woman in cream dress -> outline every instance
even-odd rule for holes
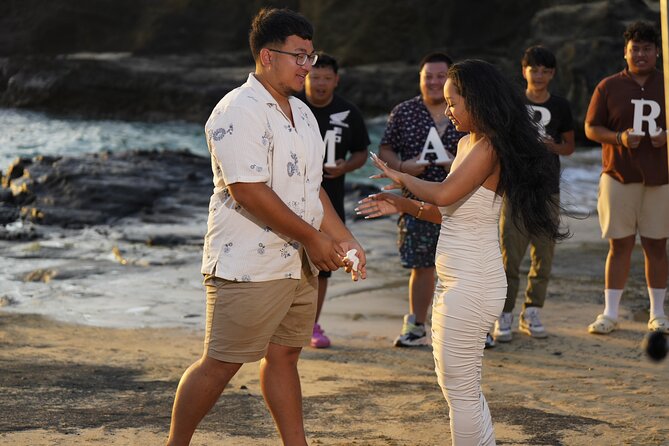
[[[522,94],[489,63],[478,60],[468,60],[452,65],[443,91],[448,104],[447,114],[458,131],[470,132],[460,142],[449,176],[441,183],[430,183],[388,168],[382,161],[373,156],[374,163],[382,172],[373,178],[388,178],[394,182],[383,189],[405,187],[422,201],[407,199],[391,193],[376,194],[361,201],[357,212],[370,218],[397,212],[409,213],[419,218],[442,223],[436,257],[438,280],[432,311],[432,340],[437,378],[448,404],[453,445],[495,445],[494,431],[488,406],[481,390],[481,369],[486,333],[502,311],[506,295],[506,281],[499,245],[498,225],[503,193],[519,212],[515,217],[530,233],[543,233],[555,239],[564,237],[551,210],[552,200],[547,180],[550,168],[549,155],[527,113]]]

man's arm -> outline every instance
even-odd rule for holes
[[[585,121],[585,133],[587,138],[602,144],[621,145],[628,148],[637,148],[641,140],[641,136],[637,135],[631,134],[629,129],[619,132],[611,130],[603,126],[593,125]]]
[[[324,166],[324,178],[333,179],[359,168],[365,164],[368,154],[368,150],[366,149],[360,151],[352,152],[350,157],[346,160],[340,159],[336,160],[336,167],[330,167]]]
[[[270,227],[275,231],[299,242],[304,246],[310,259],[320,270],[329,271],[335,270],[342,266],[341,258],[346,254],[343,248],[327,233],[320,232],[308,224],[286,206],[284,202],[264,183],[243,183],[239,182],[228,186],[230,192],[235,201],[251,214]]]
[[[325,190],[321,187],[320,194],[320,198],[324,211],[324,215],[320,230],[331,237],[338,242],[340,247],[345,253],[351,249],[356,249],[359,260],[359,264],[358,271],[352,271],[353,280],[357,280],[359,275],[362,279],[366,278],[366,259],[364,251],[362,247],[357,241],[352,234],[339,217],[330,200]]]
[[[400,159],[397,153],[392,149],[391,145],[380,145],[378,155],[380,159],[388,163],[388,166],[399,172],[407,173],[413,176],[418,176],[427,168],[427,164],[418,164],[417,161],[420,155],[414,158],[402,161]]]
[[[381,160],[387,162],[388,166],[394,169],[399,171],[400,161],[398,154],[394,151],[390,145],[386,144],[381,144],[379,147],[379,151],[378,156]]]
[[[569,130],[571,131],[563,132],[561,135],[562,142],[558,144],[554,142],[552,138],[547,139],[545,142],[547,147],[553,152],[559,155],[566,156],[572,155],[575,149],[574,134],[574,130]]]

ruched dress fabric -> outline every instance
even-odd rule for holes
[[[494,192],[481,186],[455,204],[440,208],[442,215],[442,224],[436,255],[436,266],[438,281],[433,303],[432,320],[432,339],[435,368],[439,384],[449,405],[450,426],[453,446],[484,446],[495,445],[494,431],[489,409],[481,388],[482,361],[486,335],[501,312],[505,301],[507,284],[501,256],[498,227],[502,198]]]

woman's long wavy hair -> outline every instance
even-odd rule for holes
[[[448,76],[464,99],[468,111],[475,131],[487,137],[499,159],[501,171],[498,192],[504,194],[511,211],[513,220],[517,226],[531,235],[544,235],[556,240],[568,237],[568,232],[561,232],[559,225],[559,203],[555,202],[550,186],[551,174],[555,174],[550,152],[540,139],[537,127],[530,118],[522,91],[501,74],[492,64],[481,60],[470,59],[453,64],[448,71]]]

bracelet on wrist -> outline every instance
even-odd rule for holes
[[[618,145],[623,145],[622,142],[622,132],[617,132],[616,135],[616,141]]]
[[[398,167],[398,171],[401,173],[403,173],[402,170],[403,161],[400,161],[400,163]]]
[[[420,219],[421,216],[424,209],[425,202],[424,201],[420,201],[420,205],[417,213],[415,217],[416,219]]]

